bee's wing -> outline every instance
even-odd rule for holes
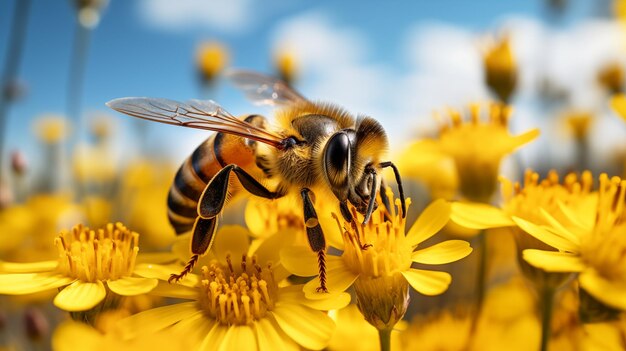
[[[105,104],[111,108],[128,115],[140,118],[163,123],[232,134],[265,143],[278,148],[283,148],[283,137],[236,118],[215,102],[210,100],[191,100],[186,103],[161,98],[127,97],[111,100]]]
[[[244,92],[249,100],[256,104],[263,105],[289,105],[306,103],[310,103],[307,99],[293,89],[286,83],[279,79],[252,71],[245,71],[233,70],[226,73],[227,77],[233,82],[233,84]]]

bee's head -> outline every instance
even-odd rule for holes
[[[364,224],[368,221],[373,211],[377,208],[376,197],[380,190],[382,180],[381,171],[384,166],[380,160],[382,154],[386,151],[388,143],[384,129],[375,119],[368,117],[358,119],[355,129],[345,129],[337,132],[328,139],[324,147],[323,156],[323,168],[326,179],[335,195],[342,204],[348,201],[365,217]],[[350,215],[344,213],[344,218]]]

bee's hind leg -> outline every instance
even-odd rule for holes
[[[314,207],[310,197],[310,189],[304,187],[301,191],[304,207],[304,218],[308,241],[311,248],[318,255],[318,262],[320,287],[316,288],[318,292],[328,292],[326,285],[326,264],[325,255],[326,245],[325,238]]]
[[[191,257],[180,274],[171,274],[168,283],[177,282],[184,278],[187,274],[191,272],[198,260],[200,255],[204,254],[210,247],[214,239],[218,222],[218,218],[216,217],[205,219],[206,218],[197,217],[194,224],[191,245],[192,256]]]

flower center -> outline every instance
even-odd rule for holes
[[[66,276],[88,282],[107,280],[115,280],[122,277],[130,276],[134,268],[138,251],[138,240],[139,234],[131,231],[120,223],[113,224],[109,223],[105,228],[95,231],[81,225],[77,225],[70,231],[62,231],[55,240],[55,244],[58,250],[59,258],[58,270]]]
[[[212,261],[210,265],[202,267],[202,276],[199,301],[200,305],[207,315],[224,325],[244,325],[249,324],[264,317],[266,313],[274,308],[278,287],[274,280],[272,266],[262,267],[256,262],[256,257],[242,256],[241,267],[234,267],[228,254],[226,267],[216,261]]]
[[[353,272],[369,277],[391,276],[395,273],[408,269],[411,264],[411,255],[412,249],[405,239],[405,218],[401,217],[400,201],[396,200],[396,211],[390,214],[383,208],[374,213],[367,225],[362,225],[362,217],[353,207],[352,211],[358,225],[354,226],[349,223],[345,223],[343,232],[344,250],[342,257]],[[392,221],[385,221],[386,214]],[[407,208],[411,200],[407,199]],[[338,217],[334,216],[338,223]]]

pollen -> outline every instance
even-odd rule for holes
[[[342,231],[345,245],[343,258],[350,269],[354,272],[366,277],[374,278],[381,277],[388,277],[410,268],[412,248],[405,240],[405,218],[401,217],[400,201],[396,200],[396,208],[389,213],[382,209],[375,214],[365,226],[360,223],[355,226],[347,224]],[[357,212],[353,208],[353,216],[359,219]],[[392,221],[385,221],[385,215],[390,217]],[[407,208],[411,200],[407,199]],[[338,223],[338,217],[334,216]]]
[[[128,229],[121,223],[113,224],[109,223],[104,229],[93,230],[81,225],[77,225],[69,231],[62,231],[54,241],[58,251],[59,259],[58,268],[63,275],[86,282],[92,282],[108,280],[114,280],[131,275],[134,268],[138,251],[138,242],[139,234]]]
[[[233,265],[230,255],[225,258],[227,262],[225,266],[213,260],[210,265],[202,267],[199,302],[204,313],[222,325],[247,325],[265,317],[266,313],[274,308],[277,297],[278,286],[274,280],[273,271],[271,265],[262,268],[256,261],[255,257],[242,256],[241,263],[238,267]]]

